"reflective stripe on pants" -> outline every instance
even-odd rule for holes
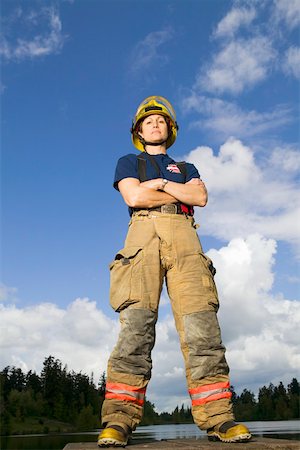
[[[196,388],[188,390],[191,398],[192,406],[199,405],[207,403],[211,401],[215,401],[224,398],[231,398],[232,394],[230,390],[230,385],[228,381],[224,383],[216,383],[208,385],[200,386]]]
[[[136,387],[121,383],[109,383],[109,381],[106,385],[106,389],[105,398],[110,399],[122,400],[134,403],[138,405],[143,406],[144,403],[146,388],[140,389]]]

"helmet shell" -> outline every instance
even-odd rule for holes
[[[132,123],[131,134],[132,132],[132,141],[135,147],[140,151],[144,151],[144,147],[139,137],[138,132],[138,128],[141,121],[145,118],[150,115],[157,114],[162,115],[168,119],[170,128],[168,137],[166,143],[166,148],[169,148],[175,141],[177,136],[178,126],[176,120],[176,115],[174,110],[172,106],[167,99],[161,96],[151,96],[143,100],[138,107]]]

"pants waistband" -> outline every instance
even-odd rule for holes
[[[178,214],[190,216],[192,217],[192,214],[187,213],[183,211],[180,204],[166,204],[158,207],[152,208],[145,208],[135,209],[133,210],[133,214],[136,212],[144,210],[147,211],[151,212],[153,211],[157,211],[163,214]]]

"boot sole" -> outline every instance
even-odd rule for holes
[[[251,437],[252,437],[251,434],[245,433],[246,434],[241,434],[231,438],[227,438],[223,437],[216,433],[215,433],[208,435],[208,441],[215,441],[213,442],[219,441],[227,443],[246,442],[250,441]]]
[[[127,444],[127,440],[126,442],[117,440],[112,438],[101,438],[101,440],[99,439],[97,444],[99,448],[100,447],[125,447]]]

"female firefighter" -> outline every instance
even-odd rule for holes
[[[176,139],[178,129],[175,113],[170,103],[164,97],[152,96],[145,99],[138,107],[132,126],[132,142],[141,154],[129,154],[119,159],[115,174],[114,187],[119,190],[130,212],[131,218],[124,248],[118,252],[110,267],[111,280],[110,299],[111,306],[120,314],[121,329],[118,341],[110,357],[108,364],[105,400],[102,409],[102,422],[105,427],[98,437],[98,446],[125,446],[131,433],[141,421],[146,390],[151,374],[152,365],[151,354],[155,339],[155,328],[162,285],[165,279],[185,363],[187,383],[192,405],[192,412],[195,423],[203,430],[207,430],[208,439],[226,442],[241,442],[251,439],[250,431],[243,425],[235,423],[232,409],[228,367],[216,313],[219,306],[217,290],[214,281],[215,270],[210,259],[203,252],[193,217],[193,206],[205,207],[207,200],[207,191],[194,164],[174,161],[166,152]]]

